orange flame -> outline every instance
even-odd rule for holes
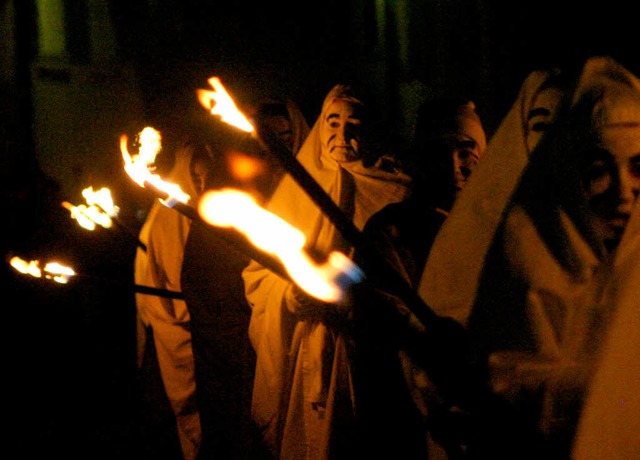
[[[132,179],[142,187],[147,183],[168,194],[168,199],[160,200],[166,207],[173,207],[178,202],[186,204],[191,198],[188,194],[183,191],[178,184],[167,182],[162,179],[159,175],[153,173],[156,156],[161,149],[161,137],[160,132],[150,127],[146,127],[138,134],[139,150],[139,154],[131,156],[128,150],[128,138],[125,134],[120,137],[120,147],[124,163],[125,170]]]
[[[10,265],[19,272],[30,275],[37,278],[41,278],[52,279],[52,280],[65,285],[71,277],[75,275],[75,271],[72,269],[56,262],[47,263],[43,269],[40,268],[40,261],[34,260],[28,262],[16,256],[15,256],[10,259]]]
[[[335,251],[330,254],[325,264],[317,265],[304,250],[306,239],[304,234],[277,216],[260,207],[252,197],[246,193],[232,189],[223,189],[216,191],[208,191],[202,197],[199,206],[199,212],[203,219],[211,225],[222,227],[232,227],[246,235],[252,244],[265,251],[276,256],[280,259],[294,282],[307,293],[325,302],[337,302],[343,298],[348,285],[361,281],[364,275],[360,268],[342,253]]]
[[[223,227],[232,227],[246,235],[250,242],[262,250],[275,256],[281,261],[292,280],[303,290],[314,297],[326,302],[337,302],[343,298],[348,285],[361,281],[364,275],[360,268],[342,253],[335,251],[330,253],[325,264],[317,265],[305,250],[306,239],[304,234],[277,216],[261,208],[249,194],[233,189],[206,192],[201,199],[198,209],[202,218],[211,225]],[[247,132],[256,132],[251,124],[237,108],[233,100],[226,91],[219,78],[211,77],[208,81],[215,91],[199,89],[197,93],[200,104],[212,114],[220,116],[223,121]],[[248,178],[258,173],[254,165],[239,158],[233,164],[232,172],[234,176]]]
[[[109,216],[102,212],[98,207],[81,205],[75,206],[70,203],[65,201],[61,205],[71,212],[71,218],[75,219],[81,227],[91,231],[95,230],[97,224],[105,228],[110,228],[112,225],[112,221]]]
[[[96,228],[96,224],[106,228],[111,228],[113,224],[112,217],[116,217],[120,210],[114,203],[108,188],[103,188],[96,192],[94,192],[91,186],[82,190],[82,194],[85,198],[87,205],[82,204],[75,206],[68,202],[63,202],[62,206],[69,210],[72,218],[76,220],[80,226],[88,230],[92,231]]]
[[[239,152],[232,152],[234,151],[228,153],[228,167],[232,176],[236,179],[242,181],[247,181],[255,178],[265,172],[265,166],[263,162],[246,154]]]
[[[104,187],[94,192],[92,185],[82,190],[82,194],[86,201],[87,205],[98,207],[102,212],[110,217],[117,217],[120,211],[119,207],[115,205],[109,189]]]
[[[254,132],[255,130],[253,126],[237,107],[235,103],[222,84],[218,77],[212,77],[207,80],[213,90],[198,89],[196,94],[201,105],[213,115],[221,116],[221,120],[238,128],[246,132]]]

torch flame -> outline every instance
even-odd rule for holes
[[[94,192],[92,187],[88,187],[83,190],[82,194],[85,198],[88,205],[82,205],[75,206],[68,202],[63,202],[62,206],[69,210],[72,218],[76,220],[80,226],[88,230],[93,231],[97,224],[105,228],[111,228],[113,224],[112,217],[115,218],[119,214],[119,209],[114,203],[108,188],[103,188],[96,192]]]
[[[304,234],[277,216],[260,207],[249,194],[233,189],[223,189],[218,191],[208,191],[202,197],[199,206],[200,215],[209,224],[221,227],[232,227],[246,235],[253,244],[266,252],[276,255],[282,262],[294,282],[307,293],[325,302],[337,302],[344,297],[345,289],[348,285],[361,281],[364,275],[358,266],[342,253],[335,251],[330,254],[325,264],[317,265],[304,250],[306,239]]]
[[[51,262],[46,264],[43,271],[45,272],[45,277],[52,279],[57,282],[64,284],[67,283],[70,277],[75,275],[75,271],[72,269],[56,262]]]
[[[131,156],[128,151],[128,136],[122,135],[120,139],[120,147],[124,163],[125,170],[132,179],[142,187],[147,183],[168,194],[168,199],[160,200],[166,207],[173,207],[177,202],[188,203],[191,197],[181,189],[178,184],[170,183],[165,181],[158,175],[153,173],[155,158],[161,147],[161,137],[160,132],[150,127],[146,127],[138,134],[138,139],[140,147],[137,155]]]
[[[109,189],[105,187],[102,188],[97,191],[94,191],[92,185],[82,190],[82,194],[89,206],[97,206],[102,212],[110,217],[117,217],[120,211],[119,207],[115,205]]]
[[[35,277],[41,277],[42,275],[39,265],[38,261],[33,261],[28,262],[16,256],[11,258],[10,263],[11,266],[18,271],[24,274],[28,274]]]
[[[81,205],[75,206],[70,203],[65,201],[61,205],[71,212],[71,218],[75,219],[81,227],[91,231],[95,229],[97,224],[105,228],[111,228],[112,224],[112,221],[109,216],[101,211],[98,207]]]
[[[197,96],[201,105],[213,115],[219,115],[221,120],[246,132],[254,132],[254,127],[248,120],[239,110],[236,106],[235,103],[222,84],[218,77],[210,77],[208,82],[214,91],[202,89],[197,90]]]
[[[47,279],[51,279],[62,284],[66,284],[70,278],[70,277],[75,275],[75,271],[69,267],[63,265],[56,262],[47,263],[43,269],[40,268],[40,261],[34,260],[28,262],[16,256],[15,256],[10,259],[10,265],[23,274],[27,274],[37,278],[42,278],[43,276]]]
[[[362,270],[342,253],[335,251],[330,253],[325,264],[321,265],[316,264],[305,250],[306,239],[303,233],[275,215],[261,208],[251,196],[241,191],[230,189],[224,189],[219,191],[208,191],[201,198],[198,209],[202,218],[211,225],[223,227],[232,227],[244,234],[255,246],[279,258],[292,280],[303,290],[314,297],[326,302],[336,302],[342,299],[348,286],[361,281],[364,277]],[[256,130],[240,111],[217,77],[211,77],[208,81],[214,91],[201,89],[196,91],[200,104],[212,114],[221,116],[221,120],[251,134]],[[234,173],[252,175],[255,171],[238,168]]]

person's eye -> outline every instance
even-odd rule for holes
[[[584,152],[585,160],[583,174],[584,179],[589,180],[595,180],[602,176],[610,174],[613,160],[610,153],[605,150],[599,149],[595,149]]]
[[[459,160],[467,162],[473,163],[477,162],[478,158],[478,153],[477,155],[475,143],[466,142],[464,143],[460,143],[452,147],[455,150]]]
[[[350,137],[351,138],[355,138],[359,137],[360,133],[360,126],[356,124],[348,123],[347,123],[344,131],[346,136]]]
[[[466,165],[471,169],[473,169],[477,164],[479,159],[477,155],[474,151],[465,151],[465,155],[464,160]]]
[[[606,192],[610,188],[612,176],[611,173],[611,168],[609,162],[596,159],[591,162],[584,173],[583,180],[589,194],[594,195],[598,195]]]
[[[600,160],[595,160],[591,162],[586,172],[586,179],[590,181],[594,181],[601,178],[609,173],[609,167],[606,161]]]
[[[552,125],[553,124],[548,122],[544,122],[540,121],[542,122],[537,122],[531,125],[530,130],[530,131],[540,133],[546,132]]]
[[[470,152],[469,151],[465,149],[457,148],[457,154],[458,158],[462,161],[466,161],[470,156]]]

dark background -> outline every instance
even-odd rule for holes
[[[172,458],[176,441],[170,437],[170,419],[145,419],[135,375],[135,310],[131,288],[135,238],[153,197],[130,181],[123,172],[117,140],[121,134],[133,136],[148,124],[163,132],[167,162],[182,129],[201,112],[194,89],[207,87],[206,78],[218,75],[241,108],[271,93],[293,97],[312,124],[328,89],[342,79],[361,80],[376,97],[377,106],[391,141],[401,149],[410,138],[416,107],[429,96],[453,92],[474,97],[490,134],[510,106],[525,76],[536,67],[556,64],[573,65],[589,55],[608,53],[637,74],[640,70],[637,16],[631,2],[445,0],[282,2],[235,2],[184,0],[146,1],[0,0],[0,136],[3,213],[1,246],[6,258],[14,253],[28,260],[56,258],[86,275],[64,286],[18,274],[6,264],[2,272],[5,352],[9,435],[5,444],[18,459],[58,455],[69,459]],[[123,228],[90,232],[79,228],[60,206],[62,200],[81,203],[81,190],[88,186],[109,186],[120,209]]]

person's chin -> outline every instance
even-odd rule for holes
[[[621,237],[625,230],[629,221],[630,216],[626,214],[620,214],[607,220],[607,226],[610,232],[620,237]]]
[[[621,225],[620,222],[609,222],[605,225],[605,229],[604,233],[605,235],[604,239],[605,245],[610,252],[616,249],[621,239],[625,229],[626,225]]]
[[[463,189],[466,185],[468,181],[465,179],[456,179],[454,183],[456,185],[454,185],[457,191],[459,191]]]

